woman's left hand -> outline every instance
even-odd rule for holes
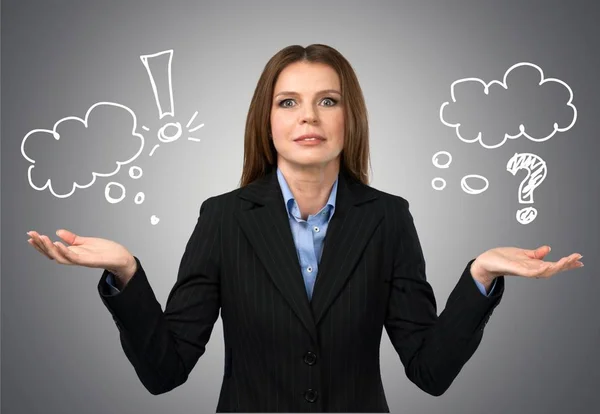
[[[549,278],[555,274],[563,271],[582,267],[583,263],[578,260],[584,257],[577,253],[561,258],[558,262],[545,261],[541,260],[550,252],[550,246],[542,246],[534,250],[530,250],[512,247],[504,247],[494,248],[487,251],[478,256],[471,266],[471,273],[473,277],[482,283],[488,285],[498,276],[511,275],[532,278]]]

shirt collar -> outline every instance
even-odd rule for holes
[[[296,201],[282,173],[277,166],[277,176],[278,180],[284,199],[287,210],[289,214],[295,217],[293,213],[294,210],[298,211],[298,217],[299,213]],[[327,212],[326,208],[329,208],[330,212],[328,220],[330,220],[335,210],[337,191],[339,176],[335,181],[331,190],[329,198],[327,202],[326,207],[323,211]]]

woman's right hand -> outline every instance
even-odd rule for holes
[[[55,234],[68,244],[68,246],[63,245],[60,241],[53,242],[46,236],[33,231],[26,233],[32,238],[27,241],[41,253],[50,259],[66,265],[78,265],[93,268],[105,269],[116,275],[119,279],[119,285],[124,286],[135,273],[137,264],[132,254],[123,246],[110,240],[100,238],[79,236],[65,229],[59,229]]]

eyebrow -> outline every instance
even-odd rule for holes
[[[334,89],[328,89],[317,92],[317,94],[330,93],[336,93],[340,95],[342,93]],[[298,93],[293,91],[283,91],[274,96],[276,97],[280,95],[298,95]]]

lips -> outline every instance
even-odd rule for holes
[[[307,134],[300,136],[293,140],[296,141],[301,141],[305,140],[312,141],[320,140],[322,141],[326,139],[322,136],[317,134]]]

